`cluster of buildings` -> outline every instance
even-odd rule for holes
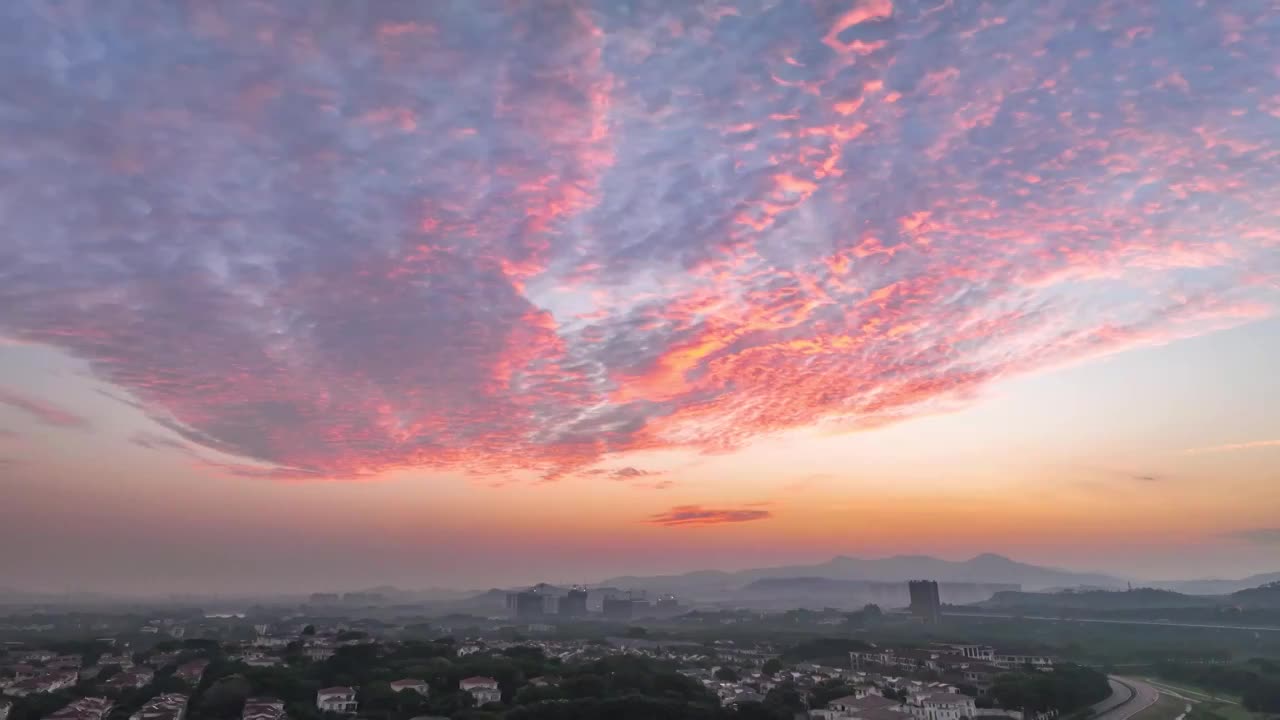
[[[325,688],[317,692],[316,706],[320,711],[352,715],[356,714],[359,706],[357,689],[345,686]],[[497,680],[491,677],[475,676],[462,679],[459,684],[459,689],[473,696],[476,707],[490,703],[501,702],[502,694]],[[424,679],[406,678],[391,682],[390,687],[395,692],[412,691],[424,697],[430,697],[430,686]],[[274,717],[246,717],[241,720],[281,720]]]
[[[70,688],[78,683],[103,677],[101,688],[120,692],[139,689],[153,682],[156,671],[176,664],[180,656],[175,652],[154,652],[144,664],[136,663],[128,654],[104,654],[99,657],[96,664],[90,667],[82,667],[83,658],[78,655],[57,655],[41,649],[11,654],[16,661],[0,668],[0,694],[18,698]],[[198,658],[179,665],[174,671],[174,677],[194,687],[199,683],[210,661]],[[115,669],[109,677],[104,673],[105,669]]]
[[[586,619],[591,613],[588,605],[591,593],[585,586],[575,586],[562,594],[559,588],[542,583],[523,591],[508,594],[506,600],[507,608],[518,621],[537,623],[552,619]],[[643,591],[600,590],[600,614],[607,620],[624,621],[647,614],[662,616],[675,615],[681,607],[674,594],[663,594],[651,603]]]
[[[284,702],[276,698],[266,697],[254,697],[246,700],[242,711],[241,720],[285,720],[286,716]]]
[[[151,699],[130,716],[130,720],[185,720],[188,701],[188,696],[180,694],[164,694]],[[71,702],[49,715],[47,720],[104,720],[114,707],[114,701],[106,697],[82,697]],[[0,715],[0,720],[4,720],[12,705],[4,705],[4,714]]]
[[[24,668],[20,667],[15,670],[13,675],[0,690],[5,695],[13,697],[25,697],[33,694],[48,693],[74,686],[79,681],[79,672],[75,670],[64,670],[41,668]]]
[[[50,720],[102,720],[113,707],[114,703],[110,699],[103,697],[88,697],[75,700],[49,716]]]
[[[173,693],[160,695],[146,702],[141,709],[131,715],[129,720],[185,720],[189,697],[185,695]]]
[[[997,676],[1012,669],[1029,667],[1040,670],[1051,670],[1055,660],[1050,656],[1033,653],[1001,652],[990,646],[970,644],[938,644],[924,649],[911,648],[907,649],[883,648],[850,653],[851,665],[856,668],[863,668],[891,673],[896,672],[908,675],[919,673],[932,673],[944,682],[959,686],[973,687],[978,696],[985,696]]]

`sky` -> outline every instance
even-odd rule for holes
[[[509,584],[912,553],[959,559],[981,553],[1146,579],[1233,576],[1280,570],[1280,13],[1269,0],[852,0],[416,2],[14,0],[0,4],[0,540],[0,577],[7,586],[139,593],[281,591]]]

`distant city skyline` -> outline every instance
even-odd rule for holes
[[[990,551],[1028,562],[1144,579],[1246,576],[1280,569],[1280,27],[1266,1],[960,3],[920,0],[646,3],[201,3],[72,2],[0,4],[0,210],[0,546],[0,586],[130,593],[300,591],[381,586],[470,588],[821,561],[836,555],[930,554],[957,560]]]

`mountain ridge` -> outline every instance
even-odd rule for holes
[[[1105,574],[1074,571],[1019,562],[995,553],[984,553],[962,561],[946,560],[926,555],[898,555],[881,558],[862,558],[840,554],[823,563],[752,568],[734,572],[701,570],[675,575],[644,576],[630,575],[608,578],[596,584],[678,593],[714,590],[722,591],[738,589],[753,581],[768,578],[820,577],[835,580],[853,580],[887,582],[904,582],[914,579],[927,579],[945,582],[1022,585],[1024,589],[1039,589],[1057,586],[1093,586],[1118,588],[1126,586],[1127,580]]]

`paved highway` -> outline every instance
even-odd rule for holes
[[[1130,678],[1122,678],[1111,676],[1109,682],[1112,688],[1112,695],[1107,699],[1093,706],[1096,720],[1127,720],[1158,702],[1160,692],[1147,683]]]

